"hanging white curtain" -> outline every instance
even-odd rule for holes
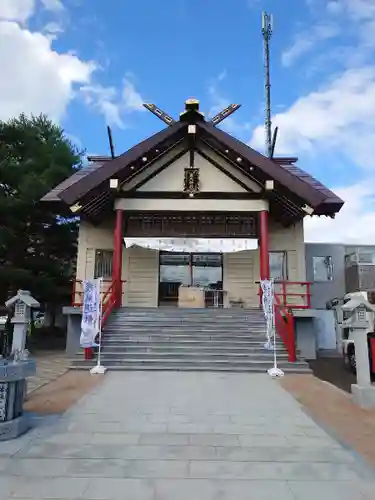
[[[174,252],[201,253],[230,253],[243,251],[257,249],[257,240],[253,239],[207,239],[177,238],[173,239],[161,238],[147,238],[143,239],[133,238],[125,238],[125,247],[132,247],[136,246],[150,249]]]

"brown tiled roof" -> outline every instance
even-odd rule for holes
[[[294,164],[281,164],[282,167],[289,172],[300,179],[304,182],[311,186],[315,189],[323,194],[324,198],[324,203],[334,203],[339,202],[343,203],[343,201],[329,189],[325,186],[319,181],[309,174]]]
[[[186,127],[186,124],[178,122],[164,129],[136,145],[121,155],[109,161],[104,162],[100,167],[94,169],[88,174],[76,178],[59,194],[59,198],[66,203],[70,204],[74,203],[83,196],[104,182],[118,175],[120,171],[124,171],[124,178],[134,173],[130,170],[130,166],[138,159],[149,154],[149,152],[153,150],[168,140],[178,136],[179,132]]]
[[[282,190],[297,198],[302,202],[312,207],[317,214],[332,216],[340,210],[344,202],[321,183],[298,167],[290,163],[282,164],[279,158],[273,161],[212,124],[203,120],[200,114],[194,121],[194,112],[192,118],[197,128],[197,138],[205,141],[208,146],[219,148],[224,155],[224,150],[242,158],[241,169],[251,175],[257,175],[263,179],[273,179]],[[187,136],[187,129],[186,116],[183,121],[177,122],[148,138],[114,159],[95,162],[78,171],[43,197],[42,201],[61,202],[72,205],[95,190],[106,189],[105,185],[111,177],[120,177],[122,183],[134,175],[134,163],[141,161],[142,157],[147,157],[146,170],[148,164],[161,156],[163,152]]]
[[[255,166],[261,169],[263,173],[286,187],[305,201],[315,209],[323,209],[322,205],[327,204],[331,204],[330,212],[334,209],[332,213],[338,212],[344,203],[340,198],[333,193],[321,183],[298,167],[293,164],[282,165],[273,161],[222,130],[206,122],[201,122],[196,125],[207,133],[208,137],[212,137],[218,142],[230,150],[234,151],[240,156],[248,161],[251,166]]]
[[[104,164],[100,162],[93,162],[84,167],[79,169],[70,177],[66,179],[58,185],[43,197],[40,201],[55,202],[60,202],[61,200],[60,195],[67,189],[72,185],[77,182],[81,179],[86,177],[94,171],[101,168]]]

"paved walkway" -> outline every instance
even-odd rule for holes
[[[0,443],[0,499],[19,498],[31,499],[160,500],[373,500],[375,496],[374,475],[350,452],[328,435],[305,414],[294,399],[267,375],[196,373],[134,373],[108,373],[103,383],[55,423],[10,443]]]
[[[64,351],[54,350],[56,351],[38,351],[31,356],[37,362],[37,371],[35,376],[29,378],[27,388],[29,393],[34,391],[55,379],[63,374],[68,370],[70,362],[69,358]]]

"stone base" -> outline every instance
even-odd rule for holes
[[[31,426],[30,418],[26,414],[12,420],[4,422],[0,422],[0,442],[9,440],[14,439],[20,436],[29,430]]]
[[[365,409],[375,408],[375,386],[367,386],[363,387],[356,384],[352,384],[351,387],[353,402],[362,408]]]

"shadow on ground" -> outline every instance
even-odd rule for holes
[[[356,383],[356,376],[349,371],[344,365],[341,357],[337,358],[322,358],[308,361],[309,365],[315,376],[321,380],[326,381],[351,394],[351,384]]]

